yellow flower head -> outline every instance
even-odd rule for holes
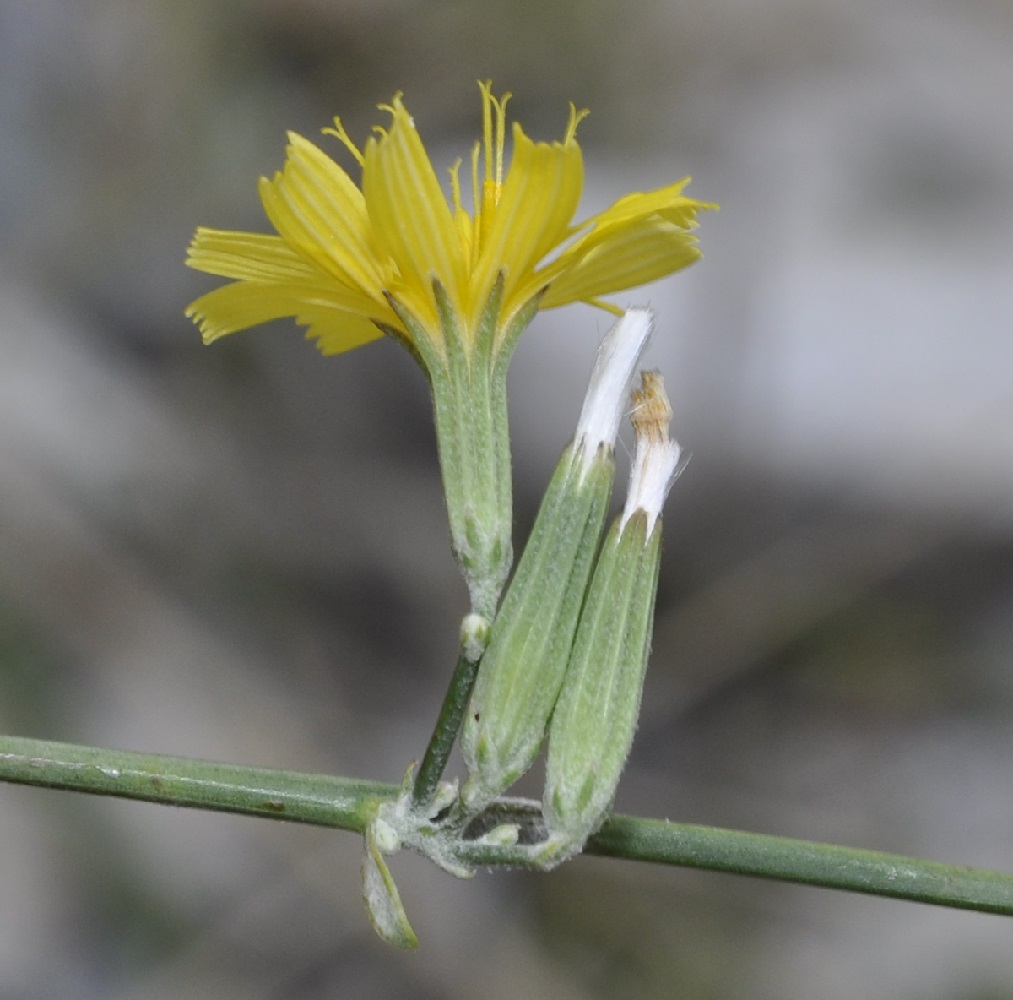
[[[500,296],[495,338],[510,328],[511,320],[541,294],[539,309],[581,301],[609,308],[599,297],[663,277],[692,263],[700,255],[692,231],[697,210],[710,207],[681,195],[688,178],[652,192],[631,194],[578,226],[572,222],[583,188],[583,162],[575,131],[586,113],[572,108],[562,142],[533,142],[515,122],[510,169],[504,168],[507,94],[497,100],[488,82],[481,85],[485,133],[470,157],[474,205],[469,213],[462,202],[457,163],[451,170],[451,198],[449,202],[400,94],[382,109],[392,116],[388,128],[377,127],[362,151],[351,141],[338,118],[329,132],[341,141],[361,167],[361,186],[315,144],[291,132],[284,170],[260,181],[260,197],[277,236],[198,228],[186,262],[196,269],[235,280],[191,302],[186,313],[197,321],[205,342],[281,317],[294,316],[325,354],[340,353],[392,332],[425,356],[445,354],[442,309],[449,307],[466,342],[474,338],[494,288]]]

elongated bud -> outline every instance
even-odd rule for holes
[[[660,512],[679,467],[680,447],[667,436],[671,410],[658,373],[643,373],[643,388],[633,394],[636,449],[626,507],[609,529],[597,561],[550,726],[543,810],[549,835],[539,861],[549,868],[579,851],[606,816],[632,744],[650,646],[661,549]]]
[[[492,628],[489,644],[481,662],[462,733],[462,748],[470,775],[462,790],[462,802],[469,812],[478,811],[512,785],[530,767],[540,747],[562,680],[608,507],[614,475],[614,447],[626,388],[649,336],[654,318],[648,310],[629,310],[612,328],[600,346],[575,438],[564,451],[547,490],[527,544]]]

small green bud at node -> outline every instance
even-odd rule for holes
[[[435,818],[453,805],[458,796],[458,784],[456,778],[452,781],[439,781],[432,797],[426,807],[426,815],[431,819]]]
[[[519,836],[519,825],[515,823],[507,823],[495,827],[481,837],[477,842],[483,845],[502,847],[509,847],[517,844]]]
[[[460,643],[463,654],[470,662],[475,663],[481,658],[488,643],[490,632],[490,623],[486,617],[476,613],[470,613],[462,620]]]
[[[401,846],[400,838],[395,828],[381,817],[376,817],[372,825],[375,847],[383,854],[389,854],[398,851]]]

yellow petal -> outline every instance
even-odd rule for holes
[[[339,354],[363,345],[383,336],[383,332],[372,322],[355,315],[331,310],[308,307],[296,316],[297,323],[308,327],[306,337],[316,341],[316,345],[322,354],[329,355]]]
[[[698,210],[710,207],[681,194],[689,178],[656,190],[628,195],[579,227],[572,223],[583,185],[582,155],[574,133],[584,114],[571,106],[570,122],[561,143],[534,143],[514,122],[512,162],[504,178],[502,169],[507,95],[497,101],[483,84],[485,135],[472,154],[475,213],[464,210],[455,166],[451,171],[452,205],[448,201],[400,94],[386,108],[393,120],[359,152],[337,120],[334,132],[363,168],[361,189],[335,161],[304,137],[290,133],[283,170],[259,184],[264,208],[278,236],[199,229],[189,250],[188,265],[237,282],[201,297],[189,307],[207,341],[285,315],[305,324],[327,354],[379,337],[376,323],[410,339],[424,330],[439,351],[444,323],[432,284],[439,281],[465,341],[473,335],[499,274],[503,276],[503,297],[497,326],[502,334],[517,311],[548,287],[539,308],[586,300],[610,309],[598,297],[660,278],[691,263],[700,255],[692,235]]]
[[[186,314],[197,322],[206,344],[223,336],[283,317],[294,317],[301,322],[322,325],[324,316],[334,316],[333,324],[343,323],[350,318],[355,320],[348,347],[356,346],[380,335],[365,337],[360,321],[376,320],[397,324],[396,318],[388,311],[386,315],[369,299],[354,291],[337,286],[332,282],[291,281],[268,282],[236,281],[203,295],[188,306]]]
[[[241,232],[216,230],[199,226],[188,250],[186,265],[211,274],[237,279],[274,281],[286,278],[310,278],[321,275],[298,254],[279,236]]]
[[[390,128],[381,138],[370,138],[364,153],[363,192],[370,220],[380,245],[396,261],[402,281],[390,290],[431,329],[436,327],[436,308],[431,289],[434,277],[442,283],[455,310],[461,316],[466,272],[462,247],[448,203],[421,140],[399,98],[395,98],[391,109],[394,119]]]
[[[290,132],[285,167],[271,180],[261,178],[260,193],[266,214],[283,239],[322,270],[332,275],[339,281],[379,298],[386,276],[370,239],[369,222],[362,194],[348,175],[320,149],[301,136]]]
[[[569,247],[554,264],[545,269],[544,273],[556,272],[540,305],[543,309],[578,301],[590,301],[602,295],[635,287],[658,279],[686,267],[701,256],[695,238],[683,228],[656,216],[634,225],[612,226],[592,234],[594,239],[585,240],[579,248]]]
[[[483,309],[499,270],[505,274],[503,311],[505,317],[531,297],[541,284],[532,282],[532,271],[546,254],[561,243],[570,234],[570,224],[580,199],[583,179],[581,148],[574,142],[546,144],[532,142],[515,122],[512,161],[497,204],[471,284],[471,302],[473,313]]]
[[[652,215],[659,215],[671,222],[689,228],[694,227],[696,211],[710,209],[717,207],[682,196],[681,192],[690,181],[688,176],[673,184],[647,192],[635,192],[622,197],[611,206],[589,221],[600,227],[630,221]]]

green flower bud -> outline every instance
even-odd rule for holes
[[[460,794],[466,811],[477,813],[527,771],[538,752],[561,685],[607,510],[614,476],[614,446],[624,392],[651,330],[652,318],[647,310],[631,310],[609,331],[600,348],[573,443],[564,451],[545,495],[529,539],[491,630],[490,641],[480,664],[462,734],[462,749],[470,774]]]
[[[640,706],[643,681],[649,653],[661,550],[660,510],[679,469],[680,447],[668,438],[667,428],[671,413],[659,374],[643,373],[643,389],[634,394],[633,422],[638,436],[627,506],[608,531],[597,561],[550,726],[543,808],[548,836],[538,861],[549,868],[579,851],[606,816],[631,747]]]

